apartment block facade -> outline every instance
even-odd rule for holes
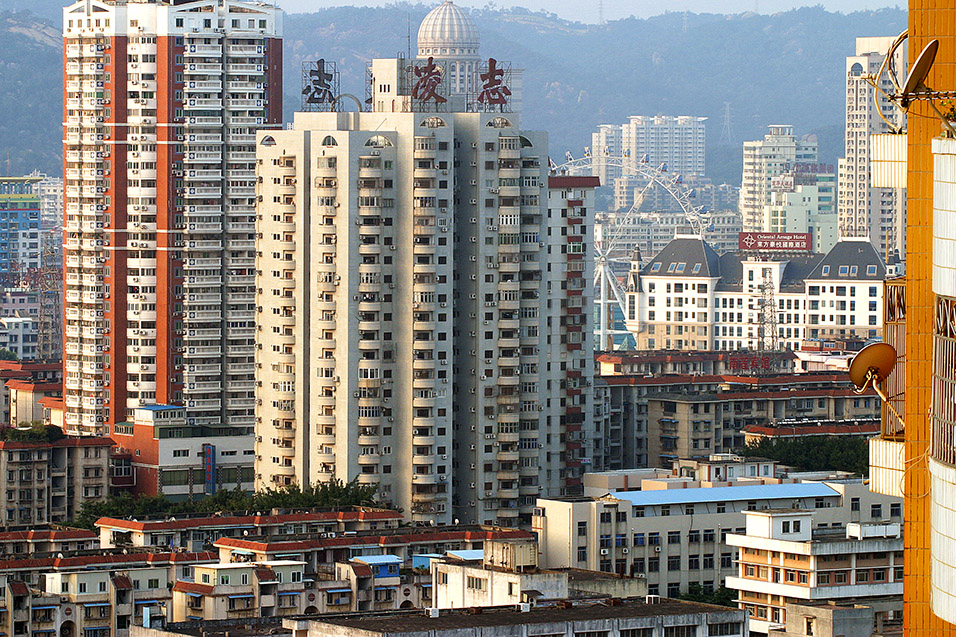
[[[743,148],[743,170],[738,211],[742,216],[743,231],[768,231],[763,227],[764,215],[764,207],[770,203],[773,179],[784,173],[791,171],[798,164],[815,164],[817,160],[817,143],[815,138],[796,138],[791,125],[771,125],[763,140],[745,142]]]
[[[633,260],[626,287],[627,304],[626,326],[634,335],[639,349],[686,350],[799,350],[804,340],[826,338],[869,339],[881,335],[883,279],[898,270],[898,263],[887,266],[866,239],[853,238],[840,241],[826,254],[727,253],[719,255],[698,236],[680,235],[646,265]]]
[[[189,408],[188,425],[253,425],[254,213],[254,131],[281,122],[281,12],[269,5],[231,1],[123,2],[95,0],[74,3],[63,9],[65,80],[64,172],[65,178],[65,429],[76,434],[102,434],[133,416],[133,409],[145,404],[175,404]]]
[[[446,1],[425,18],[419,31],[419,59],[372,60],[371,112],[297,112],[293,129],[258,135],[259,212],[257,302],[261,322],[256,334],[256,483],[261,487],[341,478],[379,486],[379,494],[415,522],[482,522],[509,526],[528,521],[537,495],[580,488],[580,430],[590,391],[589,232],[593,231],[593,177],[547,177],[547,136],[520,128],[520,115],[503,104],[487,109],[469,91],[483,62],[477,56],[477,30],[466,12]],[[449,50],[439,61],[452,74],[437,84],[442,102],[420,99],[406,77],[409,67],[426,74],[434,63],[430,51]]]
[[[861,37],[856,39],[855,55],[846,57],[846,114],[845,155],[839,162],[839,212],[841,236],[868,237],[882,255],[905,254],[906,241],[905,188],[876,188],[871,185],[871,135],[887,133],[906,125],[906,115],[888,100],[885,94],[892,94],[894,87],[887,75],[880,76],[880,93],[864,78],[868,75],[876,75],[885,61],[899,77],[904,77],[907,66],[907,52],[905,46],[898,47],[893,59],[885,60],[895,36],[881,37]]]
[[[767,634],[771,630],[781,629],[788,622],[789,604],[814,601],[849,602],[866,605],[871,599],[881,604],[895,597],[890,614],[902,612],[903,575],[903,542],[900,522],[850,523],[843,529],[813,528],[816,510],[774,509],[746,512],[746,532],[730,534],[726,540],[739,554],[738,572],[726,578],[727,587],[739,591],[739,605],[749,612],[751,633]],[[806,626],[812,631],[812,623]]]
[[[746,533],[745,511],[772,508],[802,508],[814,510],[814,527],[840,530],[855,522],[902,522],[902,499],[871,493],[860,479],[833,481],[684,488],[680,485],[640,491],[617,491],[600,498],[539,499],[533,526],[539,537],[542,553],[540,566],[544,568],[580,568],[632,575],[645,574],[649,593],[675,597],[694,583],[711,589],[721,586],[727,577],[737,575],[740,550],[730,543],[729,535]]]

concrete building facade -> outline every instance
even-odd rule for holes
[[[172,403],[189,408],[188,425],[251,426],[253,422],[254,216],[254,130],[281,123],[281,12],[266,4],[237,2],[119,2],[98,0],[73,3],[62,11],[65,54],[64,125],[65,213],[65,428],[83,435],[109,433],[114,425],[129,420],[137,406]]]
[[[882,92],[878,92],[863,76],[877,74],[895,38],[895,36],[881,37],[861,37],[856,39],[855,55],[846,57],[846,110],[845,155],[839,162],[839,202],[840,236],[868,237],[877,250],[886,257],[905,254],[906,241],[905,188],[877,188],[872,186],[870,178],[871,135],[887,133],[905,127],[906,115],[886,98],[886,93],[893,93],[893,85],[885,73],[880,79]],[[889,63],[897,76],[904,77],[907,66],[907,47],[899,47],[894,57]]]
[[[883,279],[899,266],[887,264],[865,239],[854,238],[840,241],[826,255],[810,253],[727,253],[720,256],[698,236],[680,235],[648,263],[632,262],[626,285],[627,309],[625,324],[634,335],[638,349],[685,350],[799,350],[806,339],[834,338],[872,338],[881,335]]]
[[[746,533],[728,535],[728,545],[735,547],[740,557],[737,574],[726,578],[726,587],[739,591],[739,604],[749,612],[751,632],[766,634],[773,629],[788,625],[788,604],[812,601],[852,601],[864,603],[870,598],[882,599],[891,596],[899,596],[895,611],[902,612],[903,572],[901,522],[884,523],[850,524],[839,530],[814,528],[815,510],[774,509],[746,512]]]
[[[738,549],[729,543],[729,534],[746,532],[745,511],[771,508],[805,508],[814,510],[814,527],[840,530],[855,522],[902,522],[902,499],[871,493],[860,479],[837,481],[769,484],[687,488],[679,480],[669,489],[663,481],[656,490],[618,491],[599,498],[540,499],[533,526],[540,539],[542,552],[540,563],[543,568],[571,567],[627,574],[645,574],[649,593],[675,597],[694,583],[713,590],[737,572]]]
[[[764,207],[770,203],[773,179],[784,173],[791,171],[798,164],[815,164],[817,160],[817,144],[815,138],[796,138],[791,125],[771,125],[763,140],[745,142],[743,148],[743,172],[738,211],[742,218],[743,230],[752,232],[767,231],[763,226],[764,214]]]
[[[547,177],[547,137],[520,129],[520,115],[503,104],[487,109],[456,80],[437,85],[441,100],[421,100],[406,84],[405,59],[372,61],[372,111],[355,113],[297,112],[293,129],[258,135],[259,241],[257,303],[262,322],[256,334],[256,482],[260,487],[312,483],[334,477],[378,486],[383,500],[403,509],[414,523],[472,521],[510,526],[529,522],[536,496],[580,488],[579,435],[591,392],[590,243],[584,239],[593,229],[593,177]],[[435,42],[451,51],[438,61],[472,86],[479,65],[477,31],[469,15],[450,2],[437,7],[419,30],[419,58],[411,62],[422,74],[432,67]]]

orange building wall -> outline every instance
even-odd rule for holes
[[[926,460],[930,428],[928,410],[931,403],[933,310],[932,277],[932,221],[933,161],[930,146],[932,138],[940,134],[941,124],[927,102],[916,102],[910,107],[908,124],[907,227],[906,295],[907,307],[906,376],[906,432],[905,515],[904,631],[907,636],[928,635],[956,637],[956,627],[935,617],[930,609],[929,503],[929,475]],[[927,80],[929,86],[938,90],[956,90],[956,4],[951,0],[909,0],[909,60],[914,61],[927,42],[935,38],[941,41],[936,62]]]

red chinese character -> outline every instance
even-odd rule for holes
[[[429,57],[424,65],[414,67],[414,74],[418,79],[412,90],[411,94],[413,98],[423,101],[433,100],[437,103],[445,103],[447,100],[436,92],[442,80],[442,71],[440,67],[434,63],[433,58]]]
[[[763,356],[761,359],[761,365],[763,369],[769,369],[770,367],[770,358],[767,356]]]
[[[504,70],[497,67],[497,61],[493,58],[489,58],[487,72],[480,74],[480,78],[483,83],[482,90],[478,98],[479,103],[486,103],[494,105],[505,105],[507,102],[507,97],[511,95],[511,91],[503,82]]]

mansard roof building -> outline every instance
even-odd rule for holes
[[[627,309],[626,326],[634,334],[638,349],[679,350],[755,350],[800,349],[803,341],[827,338],[866,339],[881,337],[883,280],[899,273],[899,265],[886,265],[871,244],[863,239],[845,238],[825,254],[805,252],[729,252],[719,255],[700,236],[678,235],[661,252],[645,264],[633,261],[626,282]]]

